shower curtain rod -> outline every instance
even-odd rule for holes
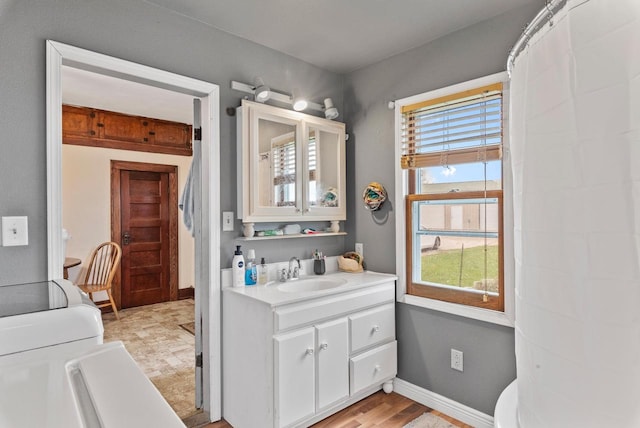
[[[568,0],[548,0],[544,7],[528,25],[524,28],[523,32],[509,53],[507,61],[507,72],[510,77],[516,57],[526,48],[528,42],[533,36],[538,31],[548,22],[553,18],[554,14],[566,4]]]

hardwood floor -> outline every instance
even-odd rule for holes
[[[457,427],[464,428],[474,428],[470,426],[398,394],[394,393],[387,394],[380,391],[315,424],[311,428],[400,428],[426,412],[431,412]],[[202,428],[234,428],[225,421],[222,421],[207,425]]]

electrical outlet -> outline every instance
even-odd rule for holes
[[[452,348],[451,351],[451,368],[462,372],[463,370],[463,352]]]
[[[355,252],[359,253],[362,257],[364,257],[363,248],[363,244],[361,243],[355,243]]]
[[[233,231],[234,227],[233,212],[223,212],[222,221],[223,225],[222,226],[222,230],[225,231]]]

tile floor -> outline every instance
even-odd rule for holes
[[[195,407],[195,370],[194,355],[195,337],[179,325],[193,322],[195,308],[193,299],[182,300],[120,310],[120,321],[116,321],[114,313],[103,314],[104,342],[120,340],[138,364],[178,415],[184,419],[198,412]]]

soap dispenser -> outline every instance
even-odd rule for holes
[[[241,246],[238,245],[234,254],[232,265],[232,275],[233,287],[241,287],[245,285],[245,279],[244,258],[241,250]]]
[[[247,257],[245,269],[245,274],[244,281],[247,286],[251,285],[255,285],[257,280],[257,271],[255,263],[255,252],[252,248],[247,251]]]
[[[260,265],[258,266],[257,275],[258,280],[258,284],[263,285],[265,285],[268,281],[268,270],[264,256],[263,258],[262,256]]]

